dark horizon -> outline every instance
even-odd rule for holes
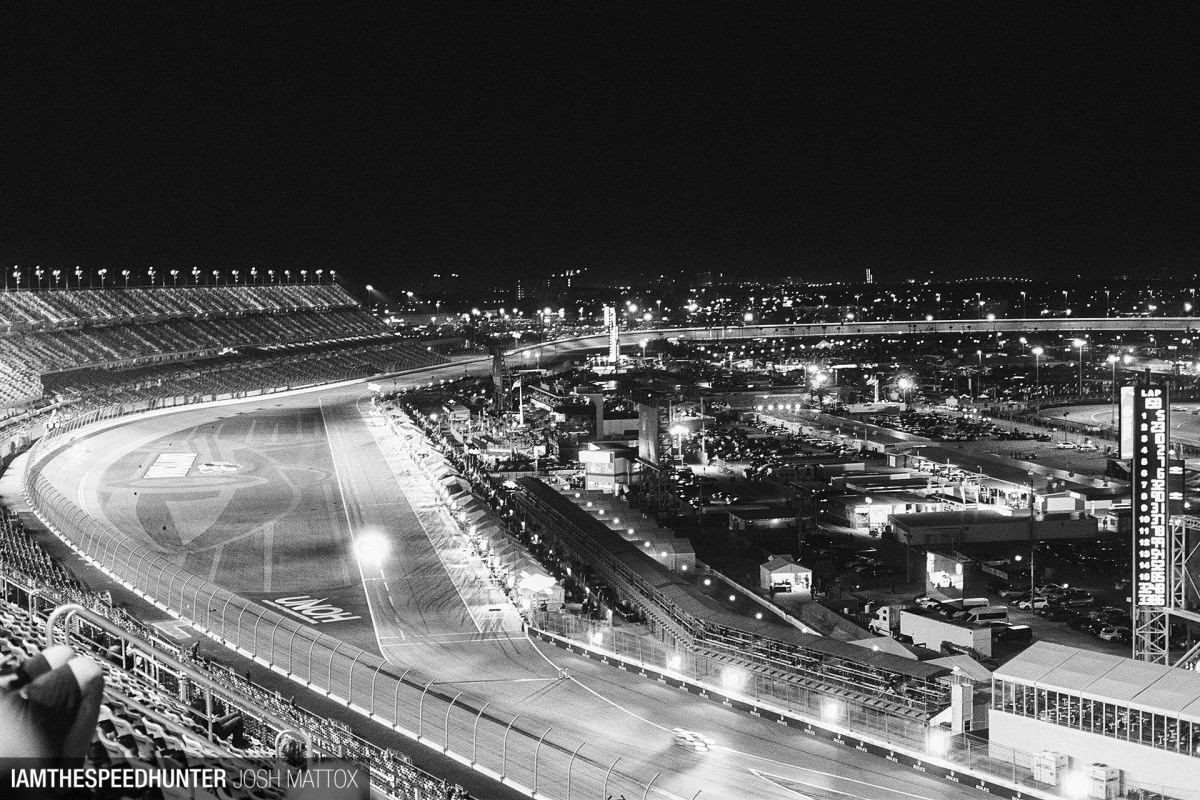
[[[894,14],[875,7],[729,15],[688,7],[448,12],[441,8],[364,13],[264,8],[93,8],[64,19],[14,24],[4,80],[10,119],[3,258],[24,268],[335,269],[351,281],[393,287],[453,271],[482,286],[570,269],[623,277],[710,271],[766,280],[861,281],[869,267],[879,282],[997,276],[1086,280],[1120,276],[1190,277],[1198,270],[1194,81],[1196,58],[1175,16],[1145,9],[1022,9],[1010,14],[946,4]]]

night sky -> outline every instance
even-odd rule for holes
[[[96,3],[56,19],[6,20],[3,66],[4,165],[0,214],[0,258],[25,267],[332,268],[356,280],[399,289],[434,272],[455,272],[488,284],[569,268],[616,276],[712,270],[741,277],[860,280],[869,266],[880,280],[1008,275],[1190,275],[1200,269],[1197,58],[1183,11],[1150,17],[1136,4],[862,4],[744,13],[745,4],[520,4],[516,13],[497,4],[358,5],[180,4],[183,8]]]

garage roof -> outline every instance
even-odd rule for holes
[[[1153,712],[1185,717],[1200,723],[1200,673],[1188,670],[1045,642],[1038,642],[994,672],[996,678],[1016,681],[1039,688],[1074,693],[1095,699],[1119,703]]]

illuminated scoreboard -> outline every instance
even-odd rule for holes
[[[1167,605],[1169,564],[1169,490],[1175,481],[1170,479],[1172,463],[1169,438],[1169,400],[1166,386],[1138,385],[1122,388],[1122,449],[1128,446],[1132,460],[1132,500],[1134,508],[1134,548],[1133,571],[1134,604],[1143,607],[1163,607]]]

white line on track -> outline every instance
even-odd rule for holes
[[[479,633],[484,633],[483,628],[472,611],[472,607],[463,593],[462,589],[454,578],[437,542],[435,542],[424,522],[413,505],[409,502],[410,510],[423,531],[451,584],[454,588],[467,615]],[[389,460],[384,452],[380,436],[375,433],[375,429],[368,423],[369,414],[364,412],[361,405],[366,396],[360,398],[355,402],[355,407],[361,418],[364,425],[371,433],[372,439],[385,462],[390,465]],[[444,529],[444,539],[453,542],[453,531]],[[403,488],[399,487],[399,481],[395,481],[403,494]],[[403,459],[408,460],[407,455],[402,455]]]
[[[918,800],[941,800],[930,796],[912,793],[882,785],[850,778],[834,773],[809,768],[790,765],[784,765],[790,768],[878,790]],[[776,775],[749,768],[748,772],[779,787],[778,781],[791,781],[795,780],[784,776]],[[806,786],[823,791],[832,792],[858,798],[863,796],[839,790],[822,787],[802,782]],[[739,753],[741,755],[767,761],[771,760],[753,754]]]
[[[318,405],[326,440],[330,453],[340,497],[342,502],[344,515],[347,523],[347,530],[350,537],[351,550],[362,581],[369,612],[372,622],[372,630],[381,654],[385,651],[379,637],[379,632],[374,609],[360,559],[354,544],[354,529],[350,517],[336,456],[326,419],[324,409],[323,398],[318,397]]]
[[[798,770],[855,784],[918,800],[940,800],[934,798],[842,776],[837,774],[777,761],[758,754],[743,752],[727,746],[716,745],[713,749],[727,752],[731,754],[762,761],[785,769]],[[583,683],[572,675],[565,677],[601,701],[633,718],[671,734],[673,730],[642,716],[612,700]],[[527,634],[527,638],[535,651],[552,666],[559,668],[538,646],[537,642]],[[862,796],[811,785],[814,788],[820,788],[824,791],[832,791],[861,799]],[[752,773],[764,780],[770,780],[767,775],[756,770],[747,768]],[[784,780],[794,780],[783,776],[772,776]],[[805,797],[798,792],[798,797]],[[769,781],[778,786],[774,781]]]

